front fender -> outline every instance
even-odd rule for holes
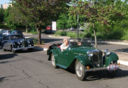
[[[87,56],[78,56],[74,57],[79,61],[80,61],[80,63],[86,66],[86,65],[90,64],[90,61],[89,61]]]
[[[105,60],[105,64],[107,67],[110,63],[111,64],[112,61],[118,61],[119,58],[118,57],[116,53],[112,52],[111,53],[109,56],[106,56]]]

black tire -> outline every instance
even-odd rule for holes
[[[10,47],[10,51],[14,53],[17,51],[13,50],[12,44]]]
[[[30,48],[30,49],[27,50],[31,52],[34,51],[34,48]]]
[[[11,50],[12,53],[16,53],[16,51],[12,49]]]
[[[87,78],[87,74],[85,66],[82,64],[77,60],[75,64],[75,70],[77,78],[82,81],[86,79]]]
[[[53,67],[56,68],[57,68],[55,58],[53,54],[51,56],[51,62]]]
[[[7,51],[7,50],[3,48],[3,51]]]
[[[107,71],[109,77],[112,77],[110,78],[116,77],[118,70],[114,70],[116,71]]]
[[[5,48],[4,44],[2,48],[3,51],[7,51]]]
[[[10,45],[9,51],[12,52],[12,45]]]

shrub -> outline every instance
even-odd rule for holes
[[[68,32],[67,35],[68,36],[72,38],[77,38],[77,36],[75,32]]]
[[[34,27],[30,27],[32,28],[28,30],[28,32],[34,34],[38,34],[38,33]]]
[[[55,32],[55,35],[66,36],[67,36],[67,32],[65,31],[59,30]]]
[[[36,46],[38,43],[38,39],[34,38],[33,37],[33,41]],[[44,41],[41,41],[41,44],[44,44]]]
[[[123,37],[120,39],[127,40],[128,40],[128,31],[127,29],[124,33]]]

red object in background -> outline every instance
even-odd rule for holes
[[[52,27],[48,26],[47,25],[46,30],[51,30],[51,28]]]

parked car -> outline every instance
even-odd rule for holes
[[[34,48],[34,44],[32,39],[26,39],[23,37],[19,35],[13,35],[15,34],[11,35],[8,35],[3,37],[2,46],[3,46],[3,50],[6,51],[6,50],[14,52],[18,50],[24,50],[33,49]]]
[[[77,76],[79,80],[83,80],[87,78],[87,73],[90,71],[104,70],[108,71],[108,73],[114,76],[114,75],[117,71],[119,67],[118,68],[117,60],[118,62],[118,57],[116,53],[112,52],[111,52],[108,50],[107,49],[102,51],[102,50],[94,48],[93,46],[88,46],[88,43],[86,46],[86,43],[81,45],[82,46],[78,46],[77,43],[70,42],[70,46],[66,49],[67,50],[61,51],[60,46],[60,44],[54,44],[50,46],[47,52],[48,56],[49,56],[48,60],[51,60],[52,65],[56,68],[57,67],[59,67],[64,69],[73,68],[75,70],[76,76]]]
[[[49,24],[46,28],[45,32],[46,34],[50,34],[54,31],[52,31],[52,28]]]
[[[3,37],[1,33],[0,35],[0,47],[1,49],[2,43]]]
[[[4,40],[3,37],[10,35],[19,35],[20,37],[24,37],[23,33],[21,31],[17,30],[12,30],[0,29],[0,47],[2,47],[2,41]]]

